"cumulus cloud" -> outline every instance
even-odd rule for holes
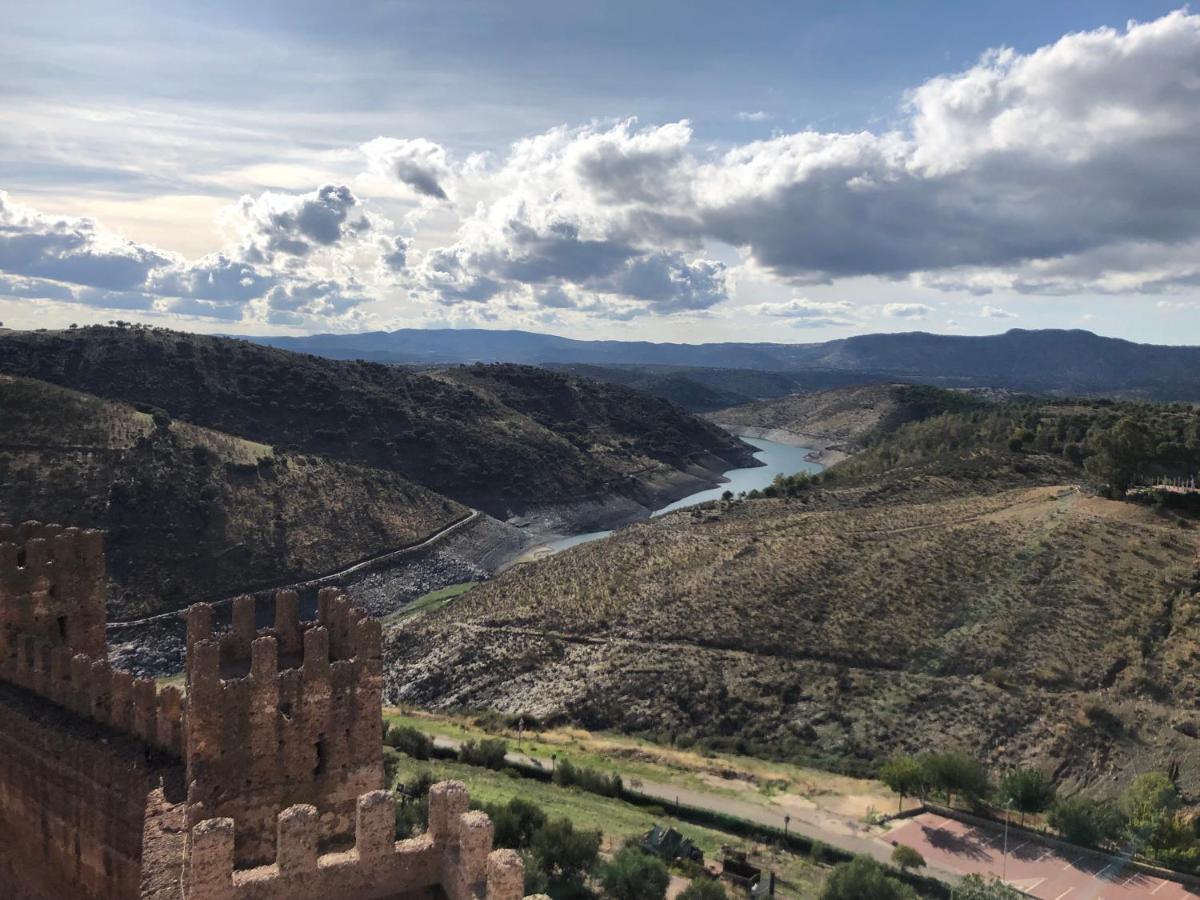
[[[244,196],[234,205],[224,211],[222,218],[240,237],[240,255],[248,262],[259,264],[271,264],[279,257],[306,257],[316,249],[333,246],[344,240],[365,235],[371,228],[371,220],[359,210],[360,202],[348,186],[327,184],[312,192],[298,195],[267,191],[256,197]]]
[[[240,321],[261,313],[265,321],[311,321],[344,317],[366,299],[356,285],[333,279],[319,279],[303,267],[284,270],[265,269],[246,258],[254,259],[280,235],[291,233],[295,239],[326,245],[360,229],[337,211],[357,205],[347,191],[323,189],[288,202],[271,199],[267,205],[274,205],[279,214],[255,219],[268,224],[261,242],[251,241],[249,252],[218,253],[190,261],[176,254],[134,242],[108,232],[91,219],[53,217],[13,202],[1,191],[0,199],[0,297],[77,303],[100,308]],[[406,246],[398,240],[389,247],[392,257]],[[270,253],[285,252],[277,246]]]
[[[744,121],[749,121],[758,122],[767,120],[772,117],[766,111],[759,110],[757,111],[740,111],[736,114],[738,119]]]
[[[12,202],[5,191],[0,191],[0,270],[13,275],[44,279],[112,291],[134,290],[143,285],[152,269],[176,262],[177,257],[97,230],[96,223],[90,219],[46,216],[35,210]]]
[[[989,305],[984,305],[980,311],[980,315],[985,318],[1008,319],[1017,318],[1016,314],[1001,308]]]
[[[927,317],[935,311],[931,306],[918,303],[888,303],[883,306],[881,312],[885,317],[894,318],[918,319]]]
[[[448,195],[444,186],[452,176],[446,151],[442,146],[425,139],[399,139],[380,137],[364,144],[360,148],[367,158],[369,169],[375,174],[398,181],[420,196],[447,201]]]

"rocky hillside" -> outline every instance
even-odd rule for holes
[[[660,399],[621,387],[522,366],[484,366],[421,372],[376,363],[339,361],[287,352],[238,340],[145,329],[92,327],[62,332],[7,332],[0,335],[0,371],[44,380],[117,400],[151,405],[179,418],[285,450],[353,462],[392,472],[501,518],[545,507],[619,495],[631,504],[655,505],[663,498],[685,493],[724,469],[749,460],[750,449],[721,430]]]
[[[393,700],[445,706],[485,707],[681,740],[864,771],[898,750],[965,748],[1001,766],[1032,762],[1100,793],[1116,790],[1137,771],[1179,764],[1184,789],[1200,797],[1200,682],[1193,662],[1200,650],[1200,528],[1173,513],[1096,496],[1085,483],[1086,463],[1111,452],[1110,431],[1126,436],[1137,409],[1049,404],[950,414],[903,426],[849,463],[783,487],[790,496],[714,504],[665,516],[507,573],[443,609],[394,628],[389,637],[389,691]],[[1159,447],[1193,445],[1200,420],[1192,410],[1142,411]]]
[[[287,453],[244,439],[33,380],[0,375],[0,402],[4,426],[0,439],[0,521],[47,520],[105,529],[112,586],[110,620],[121,620],[184,606],[191,601],[225,596],[260,585],[286,582],[332,571],[418,541],[465,516],[468,509],[390,472],[315,456]]]

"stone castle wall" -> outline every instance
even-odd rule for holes
[[[381,627],[336,590],[322,590],[316,621],[300,621],[295,593],[278,593],[272,627],[258,628],[253,598],[235,601],[232,629],[217,635],[210,606],[196,605],[187,612],[186,693],[111,668],[106,658],[104,545],[100,534],[28,522],[16,528],[0,525],[0,900],[351,900],[404,900],[441,895],[453,900],[519,900],[524,880],[520,857],[509,850],[492,851],[492,825],[484,814],[469,811],[466,789],[456,781],[435,785],[430,795],[430,829],[418,839],[394,841],[395,799],[383,788]]]

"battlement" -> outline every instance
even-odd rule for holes
[[[127,672],[112,669],[106,659],[95,659],[83,653],[73,653],[65,646],[55,645],[31,635],[19,635],[13,654],[0,662],[0,677],[89,719],[135,737],[147,744],[179,757],[183,755],[184,713],[183,696],[177,688],[168,686],[160,690],[153,679],[135,677]]]
[[[318,853],[319,826],[316,808],[310,805],[294,805],[277,816],[276,862],[249,870],[234,867],[235,824],[230,818],[204,819],[190,829],[184,879],[186,900],[265,900],[282,897],[298,900],[336,900],[366,896],[397,896],[441,886],[449,900],[519,900],[523,893],[524,872],[520,856],[512,850],[492,850],[494,828],[485,813],[468,811],[469,795],[460,781],[435,784],[430,792],[430,828],[424,836],[397,842],[395,838],[395,797],[386,791],[374,791],[357,798],[354,849],[322,855]]]
[[[201,804],[209,816],[232,816],[238,823],[238,863],[258,861],[274,854],[275,826],[263,813],[308,797],[316,798],[327,840],[348,834],[353,828],[355,800],[360,794],[382,786],[382,636],[379,621],[368,618],[339,591],[327,589],[320,592],[318,620],[301,622],[295,593],[284,591],[276,597],[275,626],[257,630],[254,598],[242,597],[234,602],[231,629],[219,636],[215,633],[212,607],[199,603],[187,611],[187,674],[188,712],[185,742],[190,804]]]
[[[102,532],[31,522],[16,526],[0,525],[0,657],[8,656],[16,635],[34,635],[53,645],[63,645],[74,651],[101,659],[106,653],[105,565]]]

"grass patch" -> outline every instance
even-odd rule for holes
[[[473,589],[479,583],[474,581],[455,584],[427,593],[417,598],[396,612],[389,615],[383,619],[383,624],[386,625],[442,608],[458,597]]]

